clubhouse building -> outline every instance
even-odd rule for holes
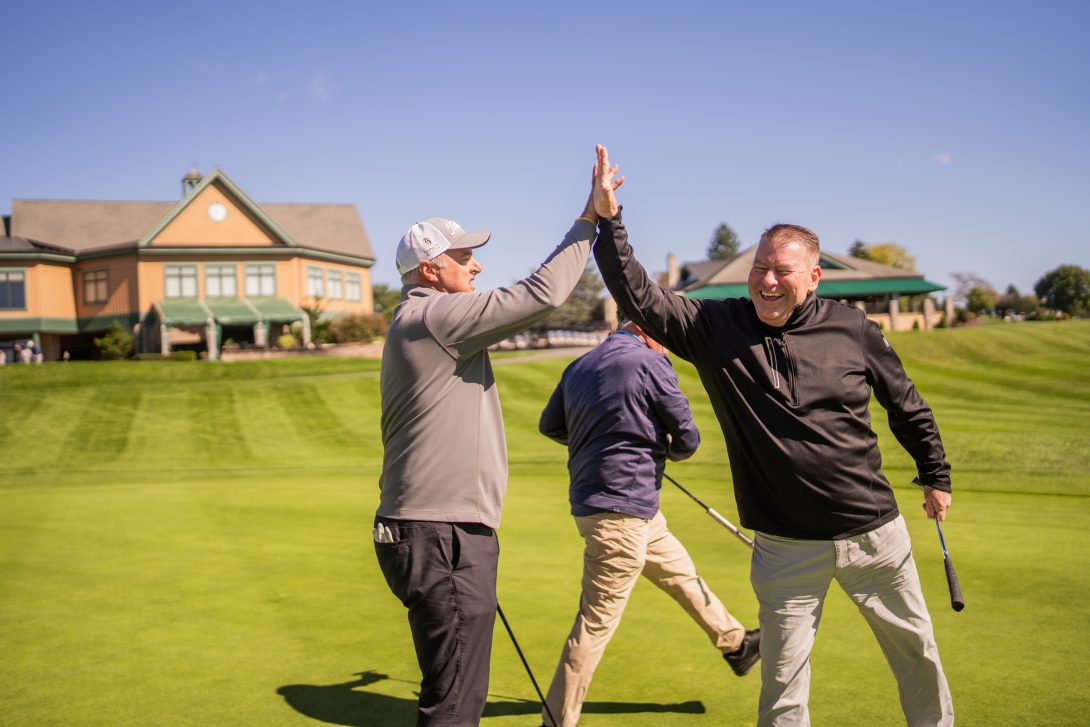
[[[944,312],[936,310],[931,295],[947,288],[927,280],[920,274],[853,257],[823,252],[818,260],[823,273],[815,295],[835,299],[863,310],[886,330],[896,331],[933,328],[939,324]],[[716,298],[748,297],[748,276],[756,250],[755,245],[726,260],[691,262],[678,266],[672,255],[668,260],[669,286],[679,294],[691,298]],[[952,297],[946,296],[946,312],[949,321],[953,316]]]
[[[11,362],[13,342],[36,341],[47,361],[60,359],[65,351],[77,359],[95,357],[94,341],[116,320],[136,337],[137,352],[152,353],[184,349],[200,351],[215,360],[225,340],[261,348],[276,340],[284,325],[297,323],[305,342],[309,342],[309,318],[302,307],[321,307],[323,316],[372,312],[370,269],[375,257],[354,204],[257,204],[217,167],[205,177],[192,170],[182,181],[183,198],[178,202],[37,200],[14,200],[0,230],[0,344]]]

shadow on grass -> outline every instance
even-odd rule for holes
[[[281,687],[277,691],[295,711],[317,721],[348,727],[383,727],[394,724],[413,724],[416,720],[417,700],[380,694],[358,689],[386,679],[387,675],[369,671],[360,674],[358,679],[339,684],[325,685],[296,684]],[[603,714],[670,713],[705,714],[705,707],[700,700],[674,704],[612,702],[586,702],[582,712]],[[532,701],[487,702],[483,717],[490,717],[540,714],[540,703]]]

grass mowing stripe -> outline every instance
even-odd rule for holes
[[[236,364],[95,364],[6,367],[0,374],[6,403],[25,413],[0,436],[0,675],[0,722],[23,725],[210,724],[298,725],[324,723],[364,726],[411,723],[418,673],[403,609],[385,587],[369,538],[380,459],[377,363],[312,359]],[[955,503],[945,530],[970,605],[959,615],[949,610],[938,540],[909,482],[915,467],[892,439],[879,406],[872,409],[888,475],[907,521],[961,725],[1083,724],[1090,700],[1082,685],[1090,675],[1084,655],[1090,648],[1090,578],[1087,401],[1090,324],[1073,322],[889,334],[907,369],[935,411],[954,467]],[[567,509],[565,450],[537,434],[537,418],[568,360],[515,362],[495,369],[506,421],[511,476],[503,520],[499,596],[538,677],[547,683],[578,605],[582,544]],[[735,678],[696,626],[669,598],[641,582],[595,677],[582,725],[752,725],[760,680]],[[902,725],[895,684],[873,637],[847,597],[832,587],[815,649],[811,708],[816,724]],[[756,616],[745,551],[678,492],[662,492],[663,511],[709,585],[748,626]],[[737,517],[721,433],[694,369],[674,361],[705,441],[693,460],[670,466],[670,471],[728,518]],[[492,693],[484,727],[525,725],[536,716],[533,691],[502,628],[494,635]],[[82,458],[70,451],[71,430],[116,419],[118,400],[133,410],[126,446],[113,457]],[[291,409],[280,395],[287,388],[303,398]],[[1044,644],[1048,657],[1026,665]]]

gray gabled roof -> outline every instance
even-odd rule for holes
[[[913,294],[934,292],[946,288],[924,279],[922,274],[844,255],[821,252],[822,279],[816,294],[825,297],[849,297],[857,295],[884,295],[892,293]],[[717,263],[717,268],[707,268],[710,272],[703,278],[680,289],[688,297],[734,297],[746,295],[749,274],[757,246],[755,245],[742,251],[724,263]]]
[[[46,253],[62,255],[72,255],[74,251],[56,246],[46,244],[22,237],[14,237],[0,236],[0,253]]]
[[[134,245],[162,227],[184,207],[188,197],[181,202],[59,200],[12,200],[11,237],[27,238],[77,254],[94,250]],[[372,248],[355,206],[350,204],[257,204],[252,201],[217,169],[206,177],[201,188],[215,182],[226,185],[244,206],[253,206],[275,232],[281,232],[286,244],[374,261]]]
[[[355,205],[349,204],[293,204],[271,203],[260,206],[304,247],[374,260],[374,256],[370,243]]]
[[[12,204],[12,235],[34,239],[80,252],[92,249],[137,241],[169,212],[174,204],[169,202],[55,200],[16,200]]]

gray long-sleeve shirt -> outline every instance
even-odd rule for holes
[[[568,232],[563,241],[535,273],[513,285],[480,293],[444,293],[418,286],[406,286],[385,339],[380,384],[382,403],[381,425],[384,454],[378,515],[395,519],[477,523],[496,528],[500,523],[508,472],[502,412],[487,347],[512,336],[540,321],[568,298],[584,270],[596,229],[589,221],[579,219]]]

